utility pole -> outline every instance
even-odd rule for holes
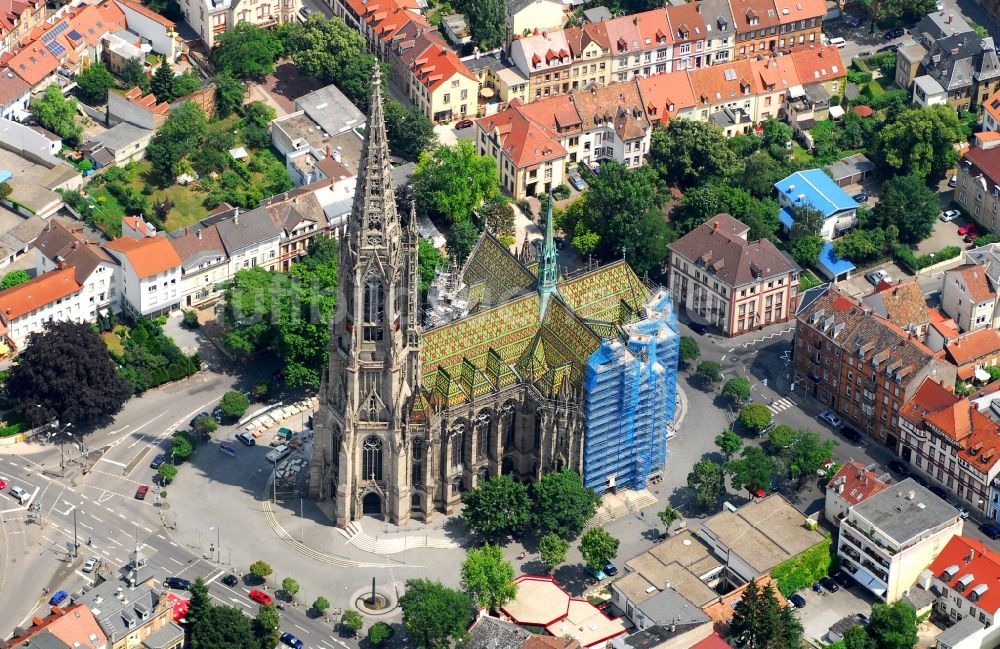
[[[304,509],[303,500],[300,496],[300,542],[304,543]]]
[[[75,558],[78,556],[78,552],[77,527],[77,509],[74,508],[73,512],[74,532],[74,539],[72,556]]]

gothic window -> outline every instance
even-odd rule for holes
[[[424,444],[422,437],[414,437],[412,444],[412,459],[411,480],[412,486],[423,486]]]
[[[452,428],[452,433],[450,437],[451,451],[451,467],[456,469],[465,465],[465,428],[463,424],[459,424]]]
[[[364,321],[364,341],[378,341],[382,339],[383,329],[381,325],[383,321],[385,304],[384,288],[380,280],[375,277],[369,277],[365,284],[364,307],[363,317]]]
[[[374,394],[369,396],[367,407],[367,417],[366,421],[374,422],[379,420],[379,413],[378,402]]]
[[[505,440],[504,444],[507,449],[515,446],[516,436],[516,410],[513,405],[507,404],[504,409],[504,420]]]
[[[543,412],[541,408],[536,409],[535,426],[535,434],[534,447],[536,450],[541,448],[542,425],[543,421]]]
[[[483,413],[478,416],[476,427],[477,431],[476,442],[476,461],[481,460],[486,457],[489,446],[489,434],[491,419],[489,413]]]
[[[383,447],[382,441],[379,437],[372,435],[365,439],[362,450],[362,476],[363,480],[369,480],[373,479],[377,481],[382,481]]]

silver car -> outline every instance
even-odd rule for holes
[[[94,571],[100,562],[100,558],[96,556],[91,556],[93,557],[88,558],[84,565],[83,564],[82,571],[85,573],[89,573]]]
[[[825,410],[818,415],[819,419],[834,428],[840,428],[843,424],[843,422],[833,411]]]

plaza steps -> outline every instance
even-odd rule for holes
[[[587,527],[595,527],[604,525],[615,520],[639,511],[644,508],[657,502],[657,498],[647,490],[640,491],[624,491],[614,494],[606,494],[594,517],[588,521]]]
[[[400,553],[410,549],[421,548],[453,549],[461,547],[458,543],[446,538],[435,537],[415,530],[411,533],[397,533],[387,538],[376,538],[367,533],[357,521],[351,521],[345,529],[338,529],[351,545],[369,553],[380,555],[386,555]]]

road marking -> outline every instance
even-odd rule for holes
[[[148,527],[142,526],[142,529],[146,531],[147,533],[151,533],[154,531]]]
[[[91,579],[90,575],[88,575],[79,570],[75,570],[74,573],[84,578],[85,580],[90,581]]]
[[[120,547],[124,547],[124,545],[116,539],[112,537],[112,538],[107,539],[109,540]]]
[[[309,633],[309,631],[303,627],[297,624],[293,623],[293,627],[294,626],[299,629],[305,633]]]
[[[206,578],[206,583],[211,583],[223,575],[225,572],[224,570],[220,570],[220,571],[214,574],[207,579]]]
[[[118,515],[121,519],[125,520],[126,518],[126,516],[122,513],[118,513]]]
[[[768,408],[772,413],[777,414],[784,410],[795,406],[795,402],[787,398],[783,397],[772,401]]]
[[[131,521],[131,523],[133,526],[133,527],[137,528],[141,527],[140,524],[134,521]]]
[[[169,544],[174,547],[178,547],[178,546],[175,542],[171,541],[169,541]]]
[[[184,564],[180,561],[172,557],[166,557],[170,560],[178,564],[179,565],[183,566]]]
[[[162,540],[166,540],[166,538],[161,534],[157,533],[155,536],[160,539]]]
[[[726,355],[723,355],[720,360],[720,362],[721,362],[725,361]]]
[[[104,521],[96,516],[92,516],[92,518],[98,522],[103,524],[104,522]]]
[[[93,531],[95,529],[94,528],[82,522],[78,524],[85,529]]]
[[[122,467],[126,467],[126,464],[113,460],[110,459],[106,457],[102,457],[99,461],[103,461],[109,463]]]
[[[241,605],[247,608],[251,608],[250,605],[243,601],[235,598],[229,598],[230,600],[231,601]]]

